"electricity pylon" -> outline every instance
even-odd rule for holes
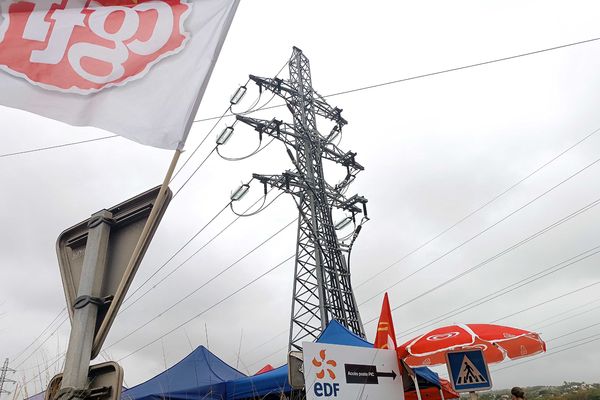
[[[364,169],[355,159],[356,153],[342,151],[333,142],[347,122],[341,115],[341,109],[331,106],[312,88],[309,59],[295,46],[289,64],[290,79],[264,78],[250,75],[250,79],[258,85],[261,91],[267,90],[282,98],[293,115],[293,125],[274,119],[268,121],[237,114],[237,120],[253,127],[261,135],[266,134],[284,143],[296,170],[289,170],[280,175],[263,175],[253,174],[253,178],[268,186],[277,188],[293,195],[299,211],[292,308],[290,327],[289,350],[300,349],[302,341],[314,341],[331,320],[336,320],[361,337],[365,335],[351,283],[349,267],[344,251],[349,256],[352,245],[366,217],[366,198],[357,195],[347,198],[344,194],[358,172]],[[341,225],[354,221],[355,230],[348,245],[341,245],[331,216],[333,208],[344,210],[350,214]],[[346,168],[346,177],[336,185],[330,185],[324,178],[323,159],[332,161]],[[316,121],[317,115],[334,122],[334,127],[327,137],[318,133]],[[362,212],[364,216],[361,222],[356,223],[357,214]]]
[[[8,394],[12,393],[4,389],[4,384],[7,383],[15,383],[15,381],[7,378],[6,377],[7,372],[15,372],[15,370],[8,367],[9,363],[9,359],[7,358],[6,358],[3,365],[0,369],[0,396],[3,394]]]

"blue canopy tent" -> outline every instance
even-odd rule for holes
[[[246,376],[232,367],[231,367],[213,354],[203,346],[200,346],[178,363],[155,377],[123,392],[122,400],[160,400],[164,399],[179,400],[199,399],[210,400],[221,400],[225,398],[226,388],[226,382]]]
[[[288,366],[284,365],[271,371],[254,376],[244,377],[228,382],[226,386],[227,400],[236,400],[260,397],[270,394],[286,393],[292,390],[288,382]],[[316,341],[316,342],[360,347],[368,347],[372,348],[373,344],[351,332],[338,322],[334,320],[329,324]],[[422,368],[414,368],[415,372],[423,381],[419,381],[420,387],[433,386],[440,386],[437,374],[427,368]]]

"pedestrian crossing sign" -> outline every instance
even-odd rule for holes
[[[483,354],[482,350],[478,349],[468,350],[451,351],[446,353],[448,373],[454,389],[458,392],[467,392],[491,389],[492,385],[491,379],[488,367]]]

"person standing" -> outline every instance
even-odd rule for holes
[[[525,398],[525,394],[523,389],[519,387],[513,387],[511,390],[512,400],[524,400]]]

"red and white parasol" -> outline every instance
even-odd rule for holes
[[[507,358],[516,359],[541,353],[546,351],[546,345],[537,333],[516,328],[489,324],[458,324],[435,329],[408,341],[397,348],[398,356],[411,366],[425,366],[442,364],[446,363],[445,353],[450,350],[467,349],[481,349],[488,364],[499,362]]]

